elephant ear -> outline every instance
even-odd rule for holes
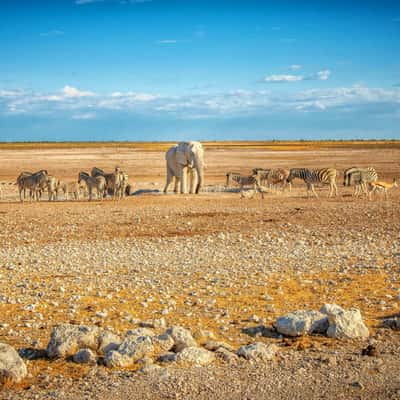
[[[179,150],[177,150],[176,153],[176,160],[178,164],[186,165],[187,163],[187,158],[185,153]]]

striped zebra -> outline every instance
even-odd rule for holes
[[[89,201],[91,201],[93,196],[93,189],[96,189],[98,196],[99,200],[103,200],[104,194],[106,190],[106,181],[105,177],[100,175],[95,177],[90,176],[88,173],[81,171],[78,175],[78,184],[80,185],[83,180],[86,184],[88,190],[89,196]]]
[[[291,183],[287,181],[290,171],[285,169],[280,168],[274,169],[265,169],[255,168],[253,170],[253,174],[258,174],[260,183],[262,185],[268,184],[270,188],[272,188],[279,184],[281,184],[282,191],[286,187],[287,183],[289,185],[289,189],[291,192]]]
[[[117,166],[115,169],[115,173],[117,177],[116,182],[116,193],[115,193],[119,198],[123,198],[125,196],[129,178],[128,174],[123,171]]]
[[[265,185],[268,180],[269,172],[270,174],[271,169],[257,168],[253,168],[252,173],[254,175],[258,174],[260,185]]]
[[[245,186],[251,186],[254,190],[254,191],[258,190],[261,194],[262,199],[264,199],[264,195],[261,187],[259,181],[259,177],[255,174],[247,176],[242,176],[240,173],[230,172],[226,174],[226,186],[229,187],[231,181],[236,182],[240,187],[241,198],[245,197],[244,194],[244,190],[243,190]]]
[[[370,186],[371,183],[378,180],[378,175],[376,171],[373,167],[362,168],[356,167],[352,167],[344,170],[344,177],[343,186],[350,186],[353,184],[355,185],[355,189],[352,196],[359,196],[362,192],[366,195],[368,194],[368,190],[367,186]]]
[[[28,188],[29,192],[30,200],[34,199],[35,200],[39,200],[39,194],[41,186],[47,184],[47,180],[48,174],[46,170],[41,170],[34,173],[24,171],[18,176],[17,180],[17,184],[19,189],[20,201],[22,202],[26,197],[26,191]],[[22,193],[24,194],[23,199],[22,197]]]
[[[317,198],[318,196],[314,189],[314,184],[319,183],[325,184],[329,184],[330,188],[329,197],[331,197],[335,191],[335,197],[338,193],[336,182],[336,177],[337,173],[336,169],[332,168],[326,168],[314,170],[303,168],[293,168],[289,171],[289,175],[287,179],[288,184],[292,182],[294,178],[298,178],[303,180],[307,186],[307,195],[309,195],[310,190]]]
[[[105,178],[106,182],[106,189],[104,193],[104,197],[108,194],[112,195],[115,199],[117,195],[118,189],[120,182],[120,178],[121,178],[119,174],[115,172],[109,173],[105,173],[102,169],[95,167],[93,167],[91,171],[91,176],[95,178],[95,177],[102,176]]]
[[[55,177],[51,175],[48,175],[46,185],[48,193],[48,197],[49,201],[56,201],[57,199],[58,190],[57,189],[59,185],[59,180]]]

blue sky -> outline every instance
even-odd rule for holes
[[[0,5],[0,141],[71,140],[138,140],[305,139],[400,138],[400,1],[248,1],[90,0],[1,0]]]

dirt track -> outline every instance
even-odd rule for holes
[[[380,328],[382,318],[400,313],[400,189],[394,189],[388,201],[353,198],[338,178],[340,197],[327,200],[327,188],[317,188],[320,199],[306,199],[304,186],[298,181],[292,193],[269,192],[264,199],[240,199],[237,193],[204,193],[198,196],[145,194],[120,201],[18,203],[16,186],[4,186],[5,198],[0,204],[0,274],[2,285],[0,308],[0,341],[16,346],[45,348],[52,326],[60,322],[96,324],[122,333],[133,327],[130,317],[145,320],[163,315],[169,324],[182,325],[194,330],[206,329],[235,347],[256,341],[273,342],[282,347],[282,353],[272,366],[227,365],[181,370],[168,367],[168,375],[155,374],[144,376],[132,371],[111,372],[103,367],[92,369],[64,361],[37,360],[29,363],[30,377],[18,388],[4,390],[0,395],[6,398],[25,397],[74,398],[106,398],[111,389],[115,398],[205,398],[255,398],[269,395],[273,398],[398,398],[400,391],[398,354],[400,345],[400,334]],[[95,165],[108,171],[118,164],[128,172],[137,189],[162,189],[164,182],[163,151],[104,147],[36,150],[0,150],[0,182],[14,181],[19,171],[45,169],[63,179],[74,179],[80,170],[88,170]],[[382,148],[349,148],[278,151],[259,149],[214,149],[206,151],[206,184],[224,184],[224,173],[230,170],[246,172],[255,167],[334,166],[339,170],[354,165],[375,167],[381,177],[388,181],[400,174],[400,149],[396,147]],[[275,335],[255,337],[249,335],[246,328],[262,325],[270,328],[278,316],[297,309],[319,309],[324,302],[335,302],[346,308],[354,306],[360,308],[379,351],[378,357],[361,357],[362,342],[341,342],[319,336],[294,340],[283,339]],[[261,319],[256,324],[254,314]]]

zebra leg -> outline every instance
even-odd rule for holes
[[[334,182],[335,196],[336,198],[338,195],[338,188],[336,182]]]
[[[313,193],[315,197],[318,198],[318,194],[315,192],[314,185],[311,183],[310,182],[308,189],[308,193],[309,193],[311,189],[312,195]]]
[[[333,182],[330,183],[330,188],[328,198],[331,198],[333,194],[334,189]]]
[[[244,197],[244,193],[243,189],[244,185],[242,184],[241,183],[240,189],[241,199],[245,198]]]
[[[262,189],[260,185],[258,185],[260,184],[256,182],[254,186],[254,192],[256,192],[256,190],[260,192],[262,200],[263,198],[264,200],[264,194]]]

